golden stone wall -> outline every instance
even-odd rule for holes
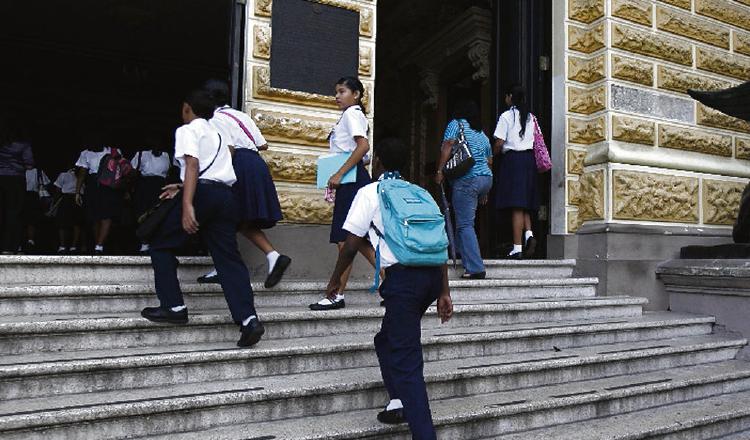
[[[341,114],[333,99],[333,83],[330,95],[319,95],[271,87],[270,61],[272,44],[271,19],[273,12],[273,2],[269,0],[252,0],[247,3],[247,35],[245,101],[244,111],[252,117],[269,143],[269,150],[263,154],[275,181],[284,217],[283,222],[301,224],[329,224],[333,206],[324,201],[324,191],[315,188],[317,157],[328,152],[328,135]],[[365,102],[372,133],[374,115],[373,100],[375,73],[375,34],[376,0],[309,0],[316,2],[359,12],[360,17],[359,38],[359,75],[366,88]]]
[[[727,116],[694,102],[686,93],[688,89],[713,90],[728,88],[750,79],[750,0],[567,0],[565,8],[565,109],[553,109],[565,112],[566,207],[568,232],[576,232],[584,222],[625,222],[727,227],[734,221],[741,191],[750,176],[750,124]]]

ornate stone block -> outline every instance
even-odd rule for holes
[[[694,102],[690,99],[683,99],[657,92],[622,86],[614,83],[611,87],[611,108],[615,110],[640,114],[649,117],[658,117],[690,123],[694,123]]]
[[[750,160],[750,139],[744,138],[736,138],[736,146],[735,157],[739,159]]]
[[[728,116],[716,110],[714,110],[699,103],[698,105],[697,122],[700,125],[737,131],[741,132],[750,133],[750,125],[748,122]]]
[[[659,147],[677,149],[728,157],[732,157],[732,137],[710,133],[693,128],[683,127],[661,124],[659,127]]]
[[[619,55],[612,55],[612,77],[618,79],[629,81],[644,85],[653,86],[653,63]]]
[[[567,216],[567,228],[569,233],[573,233],[577,232],[580,228],[582,223],[579,219],[578,211],[569,210]]]
[[[605,4],[604,0],[569,0],[569,19],[585,23],[590,23],[604,16],[605,10]]]
[[[270,59],[271,51],[271,31],[270,27],[262,25],[253,25],[253,32],[254,37],[253,54],[254,57],[267,60]]]
[[[735,31],[733,34],[733,47],[735,52],[740,53],[746,55],[750,55],[750,34]]]
[[[363,7],[359,9],[360,15],[360,34],[364,36],[371,37],[373,36],[374,22],[374,14],[372,9],[367,7]],[[323,3],[323,1],[320,2]]]
[[[584,120],[573,118],[568,118],[568,138],[570,143],[587,144],[585,145],[592,144],[606,140],[606,121],[604,115],[592,120]]]
[[[617,17],[637,23],[649,26],[652,24],[652,6],[650,2],[638,0],[612,0],[611,12],[612,16]]]
[[[614,115],[612,119],[612,137],[616,140],[626,142],[652,146],[655,144],[656,132],[656,126],[655,122],[623,116]]]
[[[729,29],[725,27],[713,23],[707,20],[698,18],[690,14],[686,13],[678,12],[672,9],[661,7],[657,7],[657,25],[658,29],[706,43],[729,50]]]
[[[712,180],[705,179],[703,182],[703,215],[705,224],[720,225],[730,225],[734,224],[738,214],[742,193],[747,183]]]
[[[317,156],[275,151],[266,151],[261,154],[270,169],[274,181],[281,181],[301,183],[316,183],[317,165],[316,166]]]
[[[747,59],[738,57],[725,52],[713,51],[698,47],[696,48],[697,66],[700,69],[744,80],[750,80],[750,63]]]
[[[586,155],[586,151],[577,150],[569,148],[567,151],[567,165],[568,173],[572,175],[582,175],[584,170],[584,163]]]
[[[601,55],[591,59],[580,58],[573,56],[568,56],[568,78],[571,80],[583,83],[590,84],[603,79],[606,77],[605,64],[605,55]]]
[[[692,0],[658,0],[661,2],[665,3],[688,10],[691,10],[692,4]]]
[[[580,204],[582,199],[581,196],[581,185],[580,181],[576,180],[568,180],[568,204],[571,205],[576,206]]]
[[[675,39],[666,37],[653,32],[619,24],[613,24],[612,39],[612,45],[617,48],[631,52],[655,57],[680,64],[691,66],[693,65],[692,47],[689,43]]]
[[[272,4],[272,0],[255,0],[255,15],[259,16],[270,17],[271,15]]]
[[[328,136],[336,122],[335,120],[316,119],[294,115],[274,112],[270,112],[256,109],[252,113],[252,117],[263,134],[268,140],[303,145],[308,145],[324,147],[328,147]]]
[[[360,75],[367,76],[372,76],[373,56],[373,48],[365,46],[361,46],[359,52],[359,65],[358,70]]]
[[[657,83],[658,87],[662,89],[670,90],[682,93],[686,93],[688,89],[701,90],[718,90],[730,87],[731,83],[700,75],[661,65],[658,66]]]
[[[324,201],[322,189],[319,194],[309,192],[279,191],[279,200],[284,218],[283,221],[287,223],[310,224],[330,224],[332,219],[333,205]]]
[[[605,47],[605,24],[602,22],[591,29],[587,29],[569,25],[568,30],[569,49],[572,50],[585,53],[591,53]]]
[[[719,20],[745,29],[750,30],[750,8],[728,0],[695,0],[695,11],[699,14]]]
[[[266,66],[253,66],[253,96],[256,98],[304,105],[338,109],[338,107],[333,96],[314,94],[271,87],[270,74],[270,68]]]
[[[583,175],[580,180],[579,211],[579,217],[580,221],[595,220],[601,220],[605,218],[605,189],[604,170],[599,170],[588,172]]]
[[[570,112],[588,115],[606,109],[606,87],[603,85],[590,90],[574,87],[568,87],[568,109]]]
[[[698,223],[699,217],[699,207],[698,196],[699,190],[698,179],[629,171],[615,170],[613,174],[613,218],[624,220],[639,220],[690,223]]]

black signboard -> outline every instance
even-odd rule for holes
[[[332,95],[336,81],[343,76],[357,76],[359,56],[359,12],[306,0],[275,0],[272,10],[271,87],[328,95]]]

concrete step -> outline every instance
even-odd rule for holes
[[[36,285],[119,284],[150,283],[153,279],[150,257],[144,256],[0,256],[0,285]],[[490,278],[517,279],[565,278],[572,276],[575,266],[575,260],[524,260],[520,261],[502,260],[486,260],[487,274]],[[194,283],[196,278],[208,271],[212,265],[211,257],[180,257],[180,266],[178,276],[181,282]],[[251,273],[254,282],[265,278],[266,273]],[[452,271],[455,277],[463,273],[460,268]],[[323,278],[330,275],[326,273],[319,276]],[[331,260],[331,270],[336,262]]]
[[[370,335],[348,335],[317,338],[313,340],[281,340],[272,347],[253,350],[212,350],[208,347],[167,347],[150,350],[91,351],[84,357],[69,359],[62,354],[47,357],[10,356],[0,362],[0,399],[15,399],[87,392],[95,392],[227,380],[242,380],[275,375],[295,375],[301,373],[378,366]],[[733,359],[746,340],[716,336],[696,336],[659,340],[652,340],[582,347],[559,347],[537,352],[522,352],[468,357],[463,350],[454,350],[455,341],[446,343],[430,335],[425,335],[425,361],[450,360],[464,363],[461,369],[468,370],[479,364],[485,367],[528,367],[535,363],[540,370],[551,369],[556,371],[545,373],[539,381],[559,380],[564,381],[684,365],[689,365]],[[458,338],[461,344],[471,345],[472,341],[466,336]],[[514,375],[510,382],[516,384],[522,381]]]
[[[18,285],[0,286],[0,316],[17,315],[78,314],[89,314],[106,310],[111,313],[130,312],[154,305],[156,299],[153,284],[123,284],[119,285],[74,285],[60,286],[44,285],[22,286]],[[532,280],[514,279],[450,280],[452,296],[457,301],[488,301],[510,299],[537,299],[594,297],[598,281],[594,278],[549,278]],[[298,281],[288,280],[271,289],[264,288],[261,283],[253,283],[257,307],[304,307],[319,300],[328,283],[321,281]],[[189,309],[219,309],[227,305],[220,287],[214,284],[204,285],[192,283],[186,283],[181,286]],[[351,282],[345,299],[348,305],[377,305],[380,300],[379,295],[369,293],[372,282]]]
[[[152,324],[135,313],[120,313],[83,315],[15,316],[0,317],[0,354],[20,354],[41,351],[58,351],[83,350],[101,347],[116,348],[226,341],[237,340],[239,327],[232,322],[227,311],[191,311],[190,324],[177,326]],[[443,327],[448,333],[452,327],[486,326],[583,319],[620,318],[626,319],[640,316],[646,299],[629,297],[596,297],[598,298],[502,301],[491,303],[454,302],[454,319]],[[355,306],[340,310],[324,312],[284,308],[266,308],[258,311],[266,327],[266,340],[286,338],[319,337],[332,334],[363,333],[374,334],[379,328],[384,310],[380,307]],[[440,327],[435,307],[428,309],[422,328],[429,329]]]
[[[362,392],[372,381],[370,374],[377,373],[373,368],[365,377],[357,370],[314,376],[316,382],[308,383],[305,377],[293,380],[258,380],[234,383],[231,391],[203,385],[185,388],[182,395],[173,395],[169,398],[147,398],[148,393],[100,393],[0,403],[0,431],[5,439],[110,439],[165,434],[182,439],[250,438],[277,439],[405,439],[411,437],[405,426],[387,426],[376,423],[375,413],[386,400],[384,391]],[[434,382],[429,372],[433,414],[441,439],[475,439],[559,424],[578,422],[594,418],[712,397],[750,389],[750,363],[726,361],[711,364],[683,367],[629,375],[449,398],[451,393],[463,390],[460,381]],[[215,430],[199,432],[190,431],[213,426]],[[312,394],[312,401],[303,397],[305,393]],[[484,383],[499,383],[499,377]],[[456,371],[440,371],[448,376]]]

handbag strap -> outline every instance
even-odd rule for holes
[[[257,144],[253,136],[249,130],[241,120],[235,116],[228,112],[223,111],[218,109],[218,113],[220,113],[229,117],[239,124],[239,125],[245,134],[246,134],[257,148]]]
[[[217,135],[219,138],[219,145],[215,154],[212,160],[207,167],[200,171],[199,172],[198,177],[200,178],[204,173],[209,170],[216,160],[218,156],[222,146],[222,140],[221,136],[217,131]]]

